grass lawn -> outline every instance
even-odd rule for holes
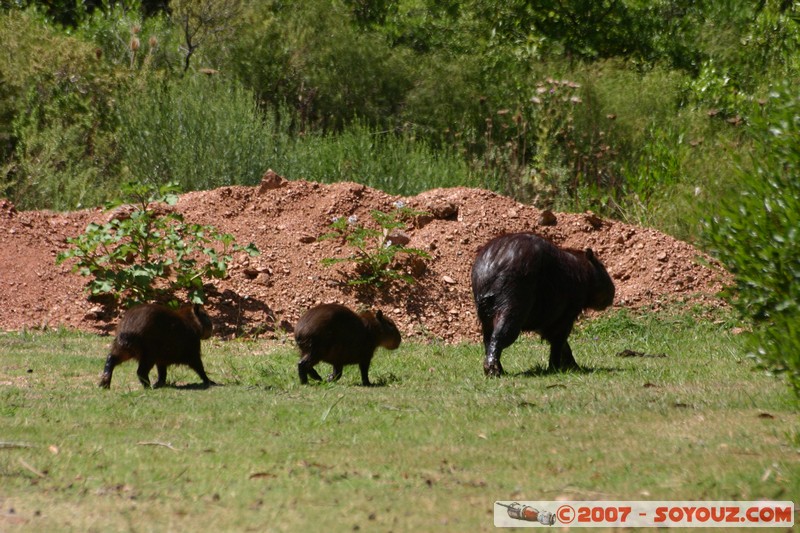
[[[494,500],[800,500],[800,421],[797,404],[784,382],[758,371],[744,354],[744,338],[731,332],[735,324],[724,315],[677,312],[634,315],[622,311],[581,322],[570,341],[583,372],[546,374],[547,346],[534,337],[525,337],[503,353],[504,378],[485,379],[480,345],[403,344],[396,352],[377,351],[370,375],[376,387],[362,388],[357,367],[347,367],[340,382],[300,386],[296,373],[297,353],[292,342],[208,341],[203,346],[207,374],[223,386],[198,390],[199,377],[186,368],[170,367],[169,388],[142,390],[131,362],[118,366],[109,391],[96,387],[111,338],[64,332],[0,333],[0,531],[375,531],[492,531]],[[653,357],[618,357],[627,348]],[[323,363],[317,368],[324,377],[331,368]]]

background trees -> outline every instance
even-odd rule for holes
[[[591,210],[656,227],[690,240],[699,234],[703,200],[732,188],[733,153],[752,149],[754,138],[748,131],[754,102],[765,102],[773,84],[797,78],[798,32],[794,4],[773,0],[759,2],[606,0],[602,1],[379,0],[224,2],[218,0],[61,2],[5,1],[0,12],[0,35],[10,52],[0,59],[0,143],[2,190],[22,207],[72,208],[101,202],[114,193],[114,185],[129,178],[168,178],[190,189],[225,183],[254,183],[258,168],[271,167],[295,179],[306,175],[342,177],[340,160],[297,162],[321,152],[319,142],[369,144],[371,140],[423,147],[403,150],[438,154],[466,183],[479,184],[548,207]],[[227,158],[221,169],[195,169],[188,163],[206,152],[205,166]],[[348,157],[376,157],[376,149],[351,149]],[[427,186],[403,181],[404,192]]]

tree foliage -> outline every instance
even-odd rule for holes
[[[2,132],[4,189],[16,199],[30,183],[52,192],[63,184],[63,175],[79,175],[77,188],[134,177],[141,167],[124,163],[124,153],[157,154],[148,135],[129,136],[140,100],[152,99],[153,86],[178,87],[180,78],[208,72],[255,98],[258,112],[301,141],[308,135],[329,139],[364,128],[460,155],[475,180],[543,207],[592,209],[606,215],[658,225],[683,237],[697,237],[701,209],[691,194],[711,190],[711,170],[734,166],[728,146],[750,143],[745,129],[752,102],[765,99],[773,80],[797,80],[800,37],[796,5],[782,0],[747,1],[635,0],[346,0],[266,1],[174,0],[168,4],[159,1],[47,2],[21,1],[3,3],[1,30],[15,53],[1,57],[0,112],[10,126]],[[78,96],[51,112],[57,92],[50,87],[66,68],[55,56],[77,48],[84,51],[67,69],[103,89],[83,83]],[[227,121],[213,110],[218,88],[208,83],[181,100],[170,88],[170,106],[202,101],[211,121]],[[214,135],[182,144],[174,158],[188,160],[192,154],[219,151]],[[571,91],[556,91],[543,112],[535,104],[542,86],[566,80],[578,85]],[[169,177],[188,187],[205,187],[214,180],[197,181],[188,166]],[[71,193],[62,195],[57,208],[106,200],[87,193],[81,200]],[[51,62],[37,62],[24,50],[35,49],[44,33]],[[88,157],[73,147],[90,136],[83,146],[102,147]],[[20,17],[26,17],[31,31],[10,31]],[[686,211],[682,217],[663,209],[664,199]],[[664,180],[647,178],[652,169],[667,169]],[[32,194],[33,205],[53,197],[52,193]],[[144,70],[148,72],[148,87],[137,82]],[[228,172],[221,180],[247,181]]]
[[[221,43],[236,30],[238,19],[241,14],[241,2],[237,0],[173,0],[170,5],[171,17],[175,24],[179,29],[183,38],[182,48],[184,55],[184,72],[189,70],[191,59],[201,46],[210,46]]]

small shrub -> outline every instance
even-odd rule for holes
[[[225,278],[232,251],[244,250],[252,255],[259,253],[253,244],[243,247],[236,244],[232,235],[218,233],[213,227],[187,223],[179,213],[167,212],[156,208],[158,202],[174,205],[177,201],[173,186],[166,186],[156,189],[148,185],[131,183],[125,186],[123,193],[136,201],[133,210],[128,216],[118,217],[105,224],[90,223],[83,234],[67,240],[73,247],[57,255],[57,264],[75,258],[74,271],[93,278],[88,284],[88,292],[93,296],[109,294],[126,305],[156,300],[177,303],[176,292],[185,290],[189,300],[195,303],[204,303],[204,280]]]
[[[720,205],[718,213],[707,221],[705,236],[708,248],[734,275],[735,283],[726,293],[728,299],[745,319],[753,320],[754,328],[751,338],[754,356],[761,365],[773,371],[785,374],[795,393],[800,397],[800,178],[800,100],[796,91],[787,84],[783,91],[772,93],[766,117],[754,117],[752,132],[758,140],[751,167],[743,165],[740,171],[739,191]]]
[[[393,242],[391,237],[393,232],[405,227],[412,217],[425,214],[407,207],[401,202],[396,202],[394,211],[388,213],[376,210],[371,211],[371,216],[381,229],[368,228],[358,223],[358,219],[354,214],[347,218],[337,216],[330,226],[332,231],[321,236],[320,240],[339,238],[357,249],[355,253],[343,258],[326,258],[322,260],[322,265],[329,266],[344,262],[356,263],[356,271],[360,276],[347,282],[351,285],[369,285],[380,286],[388,282],[398,280],[414,284],[415,278],[403,271],[403,266],[396,261],[398,254],[404,254],[424,259],[431,257],[425,251]]]

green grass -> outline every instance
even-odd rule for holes
[[[209,341],[203,348],[209,377],[225,385],[204,390],[191,387],[200,380],[186,368],[171,368],[168,380],[176,385],[158,390],[142,390],[135,376],[135,364],[127,363],[117,368],[110,392],[96,387],[109,338],[66,332],[0,334],[0,498],[0,530],[53,531],[189,531],[299,531],[322,525],[329,531],[491,530],[494,500],[606,499],[675,500],[797,499],[800,489],[800,445],[797,406],[784,383],[755,370],[743,354],[743,339],[731,333],[732,324],[725,316],[707,317],[670,313],[637,316],[621,312],[582,322],[572,337],[573,350],[586,372],[551,374],[544,372],[547,347],[535,338],[523,338],[502,355],[507,377],[489,380],[482,373],[482,349],[477,345],[403,344],[397,352],[378,351],[370,374],[377,387],[362,388],[357,367],[347,367],[340,382],[300,386],[296,374],[297,354],[291,342]],[[616,357],[625,348],[665,357]]]

